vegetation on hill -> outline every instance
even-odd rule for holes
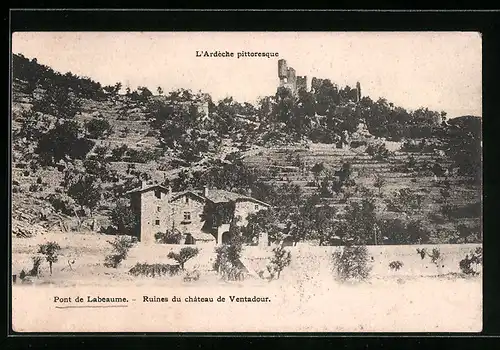
[[[23,165],[21,176],[13,176],[16,182],[13,191],[49,204],[53,211],[79,220],[98,217],[106,219],[104,232],[129,234],[134,224],[124,193],[159,173],[164,176],[160,181],[177,191],[205,186],[242,193],[271,204],[273,209],[250,216],[245,227],[232,226],[232,230],[241,233],[249,244],[265,229],[272,240],[287,239],[295,243],[305,240],[315,240],[321,245],[353,243],[360,244],[392,244],[481,240],[475,229],[480,213],[474,200],[464,198],[461,205],[453,204],[449,180],[466,192],[469,185],[476,194],[481,177],[481,118],[467,116],[440,123],[446,114],[422,108],[409,112],[383,99],[373,101],[366,96],[356,103],[348,86],[339,90],[327,79],[317,91],[300,90],[297,96],[280,87],[275,95],[262,98],[256,106],[228,98],[214,102],[209,95],[181,89],[166,93],[159,87],[157,96],[144,86],[121,94],[122,83],[107,86],[70,73],[62,74],[21,55],[13,55],[14,96],[13,115],[13,162]],[[357,133],[360,124],[366,124],[369,134],[363,150],[346,159],[347,151],[330,159],[343,159],[342,163],[333,165],[320,161],[307,163],[299,155],[289,152],[281,165],[274,158],[272,166],[256,166],[249,163],[247,155],[264,158],[252,149],[264,146],[267,151],[280,144],[283,151],[302,142],[328,144],[332,150]],[[391,173],[416,177],[437,176],[429,191],[440,192],[440,204],[411,183],[392,188],[388,182]],[[370,166],[378,167],[372,184],[368,185],[354,174]],[[404,141],[398,154],[387,149],[383,140]],[[287,172],[305,180],[293,181],[288,178]],[[384,217],[388,213],[398,213],[397,219]],[[467,178],[463,183],[454,181],[459,176]],[[32,181],[33,173],[41,181]],[[57,179],[56,183],[49,183],[48,179]]]

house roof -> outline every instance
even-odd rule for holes
[[[216,189],[209,189],[206,197],[202,191],[185,191],[172,194],[174,195],[173,200],[187,193],[190,193],[202,199],[211,201],[213,203],[224,203],[232,201],[252,201],[260,204],[266,206],[271,206],[264,202],[258,200],[254,198],[237,193],[224,190]]]
[[[137,188],[129,191],[124,194],[128,194],[145,192],[152,190],[155,190],[157,187],[165,192],[168,192],[168,190],[166,187],[156,184],[152,184],[154,185],[150,185],[142,187]]]
[[[189,190],[178,192],[173,192],[171,201],[176,199],[184,195],[189,193],[202,200],[207,200],[213,203],[224,203],[232,201],[250,201],[258,203],[265,206],[269,207],[270,205],[254,198],[237,193],[224,190],[216,189],[209,189],[207,196],[204,195],[204,191]],[[152,185],[137,188],[130,191],[126,192],[126,194],[141,193],[153,190],[159,189],[166,193],[169,191],[166,187],[156,184]]]

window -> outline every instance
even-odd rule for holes
[[[155,225],[160,225],[160,220],[156,219],[158,220],[155,220]]]
[[[159,205],[157,208],[157,212],[161,212],[161,208]]]
[[[161,191],[159,190],[155,190],[155,197],[159,199],[161,199]]]
[[[191,213],[189,212],[184,212],[184,221],[191,221]]]
[[[257,205],[255,205],[255,210],[258,210],[259,208],[259,206]]]
[[[189,198],[187,195],[185,198],[185,203],[188,204],[189,204]]]

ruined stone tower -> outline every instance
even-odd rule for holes
[[[361,99],[361,88],[359,80],[356,84],[356,93],[357,91],[356,98],[356,102],[359,102]]]
[[[278,62],[278,76],[280,80],[279,86],[287,88],[291,90],[292,94],[296,94],[297,90],[297,81],[296,72],[294,68],[287,66],[287,61],[281,58]],[[302,78],[306,79],[306,77],[298,77],[301,78],[301,83],[302,85]]]

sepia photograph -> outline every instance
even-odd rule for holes
[[[478,32],[13,32],[11,44],[11,242],[12,328],[17,332],[479,332],[483,329],[482,128],[482,40]]]

